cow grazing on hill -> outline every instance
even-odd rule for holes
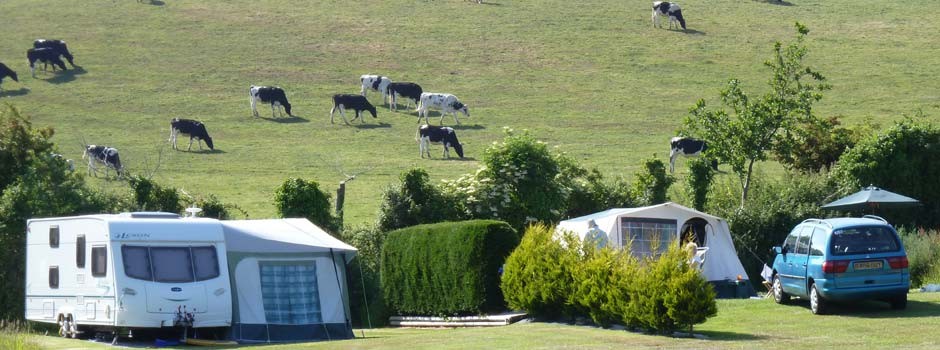
[[[679,4],[662,1],[657,1],[653,3],[652,12],[652,21],[654,27],[661,27],[660,16],[668,16],[670,29],[672,29],[675,23],[677,30],[680,26],[684,31],[686,28],[686,23]]]
[[[119,154],[117,149],[112,147],[92,145],[87,145],[83,154],[83,159],[88,159],[88,173],[97,177],[97,169],[94,163],[99,163],[105,166],[105,175],[107,178],[109,169],[114,169],[119,177],[124,174],[124,170],[120,160]]]
[[[14,71],[4,64],[0,62],[0,84],[2,84],[2,80],[7,77],[10,77],[13,81],[17,81],[18,83],[18,77],[15,71]],[[0,90],[2,90],[2,87],[0,87]]]
[[[206,129],[204,123],[194,120],[175,118],[170,121],[171,129],[169,142],[172,142],[173,149],[177,149],[177,138],[178,134],[188,135],[190,138],[190,142],[187,151],[190,151],[193,142],[195,139],[201,151],[202,147],[200,141],[204,141],[210,150],[214,150],[213,142]]]
[[[361,90],[360,95],[367,96],[367,91],[371,89],[382,93],[383,103],[388,103],[388,85],[391,84],[391,80],[387,77],[376,75],[361,75],[360,79],[361,81]]]
[[[55,49],[49,48],[31,48],[27,50],[27,57],[31,71],[32,76],[35,77],[35,63],[38,61],[47,64],[52,64],[54,72],[57,65],[63,70],[66,70],[65,63],[59,58],[60,54]]]
[[[393,82],[388,85],[388,93],[391,97],[391,102],[389,106],[390,110],[394,110],[397,109],[397,96],[401,96],[413,101],[415,106],[417,106],[423,91],[419,84],[407,82]],[[405,107],[409,107],[407,103]]]
[[[61,40],[54,40],[38,39],[34,41],[33,46],[35,48],[50,48],[54,50],[61,56],[65,57],[69,64],[74,68],[76,67],[73,62],[74,57],[73,56],[68,49],[66,42]]]
[[[706,142],[704,141],[686,137],[677,137],[672,138],[670,141],[671,148],[670,155],[670,172],[674,172],[674,165],[676,158],[680,155],[688,157],[695,157],[700,155],[707,150],[708,147]],[[712,168],[717,170],[718,165],[716,160],[712,160]]]
[[[441,110],[441,115],[440,124],[442,125],[444,117],[448,114],[452,113],[457,124],[460,124],[457,118],[457,112],[463,113],[466,117],[470,117],[468,106],[460,102],[457,97],[451,94],[437,93],[422,93],[420,96],[420,102],[417,110],[419,123],[422,116],[425,118],[425,123],[429,124],[428,119],[429,109],[433,107]]]
[[[458,139],[455,130],[450,127],[441,127],[429,125],[421,125],[418,129],[416,137],[419,144],[419,153],[422,159],[426,153],[429,159],[431,158],[429,147],[431,143],[443,145],[443,157],[449,158],[449,147],[453,147],[459,157],[463,159],[464,155],[462,145]]]
[[[284,90],[279,87],[259,86],[252,85],[249,92],[251,108],[254,116],[257,117],[259,116],[256,106],[257,102],[267,103],[271,105],[272,113],[272,117],[274,117],[276,106],[280,117],[280,107],[283,107],[288,116],[293,116],[291,113],[291,106],[286,97]]]
[[[344,123],[349,124],[349,123],[345,117],[345,109],[351,109],[355,111],[356,115],[352,120],[360,119],[363,124],[365,120],[361,116],[362,111],[368,111],[372,114],[373,118],[377,118],[377,113],[376,109],[364,96],[351,94],[337,94],[332,97],[333,102],[333,106],[330,112],[331,122],[332,124],[334,121],[334,113],[338,108]]]

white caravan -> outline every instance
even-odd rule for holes
[[[230,327],[232,318],[232,296],[223,228],[219,220],[200,218],[182,218],[176,214],[144,212],[27,220],[25,316],[27,320],[59,324],[61,335],[74,337],[89,330],[151,328],[182,326],[201,327]]]

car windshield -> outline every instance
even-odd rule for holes
[[[838,230],[833,232],[830,245],[832,255],[847,255],[890,252],[894,252],[899,250],[900,246],[893,231],[884,227],[871,226],[873,227],[856,227]]]

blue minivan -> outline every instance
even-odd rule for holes
[[[808,219],[799,224],[789,233],[782,246],[774,247],[776,254],[772,268],[772,289],[774,300],[778,303],[786,303],[791,296],[809,299],[812,312],[816,314],[825,314],[828,301],[845,301],[867,299],[888,301],[893,309],[905,309],[907,304],[907,294],[910,287],[909,263],[902,243],[893,227],[884,219],[870,214],[860,218]]]

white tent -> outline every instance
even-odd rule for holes
[[[609,245],[614,248],[620,248],[632,241],[633,255],[642,256],[657,253],[650,250],[658,244],[662,252],[669,244],[681,243],[683,233],[694,240],[700,247],[708,247],[702,271],[705,278],[717,286],[726,283],[746,285],[746,283],[736,283],[739,277],[746,281],[747,276],[734,247],[727,222],[720,218],[673,203],[669,202],[662,204],[636,208],[617,208],[560,222],[557,229],[573,232],[583,240],[591,228],[589,225],[592,220],[602,232],[607,234]]]
[[[356,255],[356,249],[333,237],[306,219],[271,219],[267,220],[242,220],[222,221],[233,294],[233,311],[232,338],[240,342],[283,342],[325,339],[347,339],[353,337],[349,314],[345,264]]]

